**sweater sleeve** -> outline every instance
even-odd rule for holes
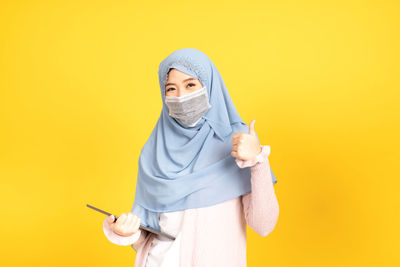
[[[242,196],[242,202],[246,221],[250,228],[252,228],[255,232],[264,237],[271,233],[277,222],[279,214],[279,207],[275,192],[268,158],[269,153],[263,153],[263,160],[259,161],[250,160],[246,161],[237,160],[238,167],[242,168],[245,166],[251,168],[251,192],[248,193]]]
[[[141,246],[145,239],[147,234],[147,231],[143,231],[139,229],[136,233],[130,236],[122,236],[115,233],[110,228],[107,222],[107,218],[106,218],[103,223],[103,230],[105,235],[108,239],[111,242],[118,245],[125,246],[129,245],[136,251]]]

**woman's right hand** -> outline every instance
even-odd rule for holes
[[[116,222],[114,222],[115,217],[113,216],[115,215],[111,215],[107,217],[107,222],[110,228],[117,234],[123,236],[130,236],[134,234],[139,230],[140,224],[140,218],[131,212],[127,212],[129,213],[122,213],[120,217],[119,216]]]

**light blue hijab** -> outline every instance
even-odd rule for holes
[[[193,48],[183,48],[172,53],[160,63],[158,72],[163,106],[160,116],[149,138],[142,149],[139,158],[138,175],[134,203],[131,211],[141,219],[141,225],[160,231],[158,213],[176,211],[211,206],[235,198],[251,191],[251,168],[239,168],[231,155],[232,147],[232,134],[236,132],[248,133],[249,129],[237,112],[222,78],[219,72],[211,60],[202,52]],[[211,107],[194,127],[188,127],[180,123],[169,115],[168,107],[165,103],[165,85],[170,68],[174,68],[198,79],[207,90]],[[274,184],[278,181],[271,171]]]

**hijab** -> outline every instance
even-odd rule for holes
[[[183,48],[172,53],[160,63],[158,73],[161,97],[163,105],[159,118],[150,136],[140,152],[137,182],[134,203],[131,211],[141,219],[141,225],[160,231],[159,220],[159,213],[177,211],[194,208],[207,207],[238,197],[251,191],[251,168],[239,168],[231,154],[232,148],[232,134],[237,132],[248,133],[249,129],[240,116],[233,103],[220,73],[208,56],[199,50],[192,48]],[[165,103],[165,84],[168,78],[168,71],[173,68],[198,79],[207,90],[211,107],[194,127],[186,127],[169,115],[168,107]],[[276,179],[271,170],[274,184]]]

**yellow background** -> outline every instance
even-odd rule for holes
[[[280,207],[280,214],[276,228],[268,237],[261,237],[248,227],[248,266],[400,266],[399,249],[400,204],[399,191],[399,7],[398,1],[140,1],[10,1],[0,3],[0,113],[1,241],[0,266],[133,266],[136,253],[132,248],[114,245],[107,240],[102,231],[103,215],[85,207],[87,203],[117,214],[130,211],[134,198],[139,153],[155,125],[161,110],[161,100],[157,74],[159,63],[168,55],[179,48],[190,47],[199,49],[208,55],[220,71],[236,106],[246,123],[256,118],[255,129],[263,144],[271,146],[270,163],[278,182],[275,188]]]

